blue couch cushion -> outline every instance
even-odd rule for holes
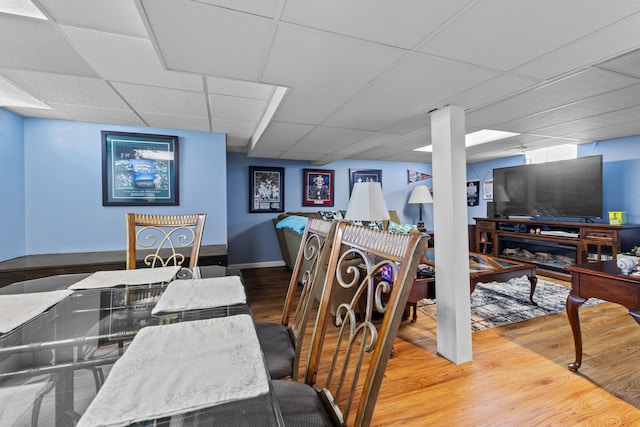
[[[308,218],[303,216],[291,215],[281,220],[276,224],[276,228],[280,229],[287,228],[291,229],[299,234],[303,234],[307,224]]]

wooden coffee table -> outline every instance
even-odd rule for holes
[[[474,291],[477,283],[484,282],[504,282],[510,279],[519,277],[526,275],[530,283],[530,301],[535,304],[533,297],[537,284],[536,269],[535,265],[508,259],[470,252],[469,254],[470,274],[470,295]],[[435,266],[434,259],[431,250],[431,257],[425,250],[425,255],[428,261],[424,264]]]

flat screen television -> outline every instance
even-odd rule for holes
[[[493,169],[494,186],[493,191],[494,210],[497,216],[521,216],[532,217],[536,216],[591,219],[603,217],[602,155],[597,155],[559,161]]]

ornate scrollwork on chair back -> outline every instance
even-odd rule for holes
[[[148,267],[162,267],[183,265],[186,259],[186,255],[189,255],[189,268],[197,267],[206,214],[168,215],[159,215],[127,213],[127,269],[135,269],[138,255],[137,251],[144,252],[143,264]]]
[[[314,333],[312,345],[312,355],[305,377],[305,382],[315,387],[321,394],[326,406],[334,409],[335,423],[353,425],[368,425],[371,417],[384,372],[417,270],[419,259],[428,239],[427,235],[419,233],[403,234],[385,232],[342,222],[337,228],[328,267],[325,289],[320,308],[318,325]],[[334,320],[329,311],[332,299],[338,288],[354,290],[352,300],[339,304]],[[323,349],[325,335],[331,327],[338,327],[335,348]]]

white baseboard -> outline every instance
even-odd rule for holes
[[[270,262],[247,263],[243,264],[234,264],[227,266],[230,268],[242,269],[247,268],[257,268],[278,267],[285,266],[285,265],[284,261],[272,261]]]

